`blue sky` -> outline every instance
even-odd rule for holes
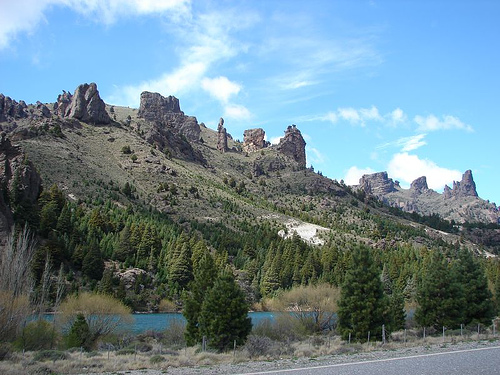
[[[183,111],[215,129],[219,118],[224,116],[226,129],[236,138],[241,139],[244,129],[262,127],[271,141],[276,142],[289,124],[295,123],[306,138],[308,163],[325,175],[352,184],[365,172],[384,171],[407,187],[413,179],[426,174],[430,187],[438,191],[460,178],[465,170],[472,169],[480,197],[500,203],[499,131],[500,87],[500,1],[424,1],[342,0],[306,1],[72,0],[0,0],[0,91],[16,100],[53,102],[62,89],[73,92],[79,83],[96,82],[103,99],[110,104],[138,107],[140,91],[147,90],[178,97]]]

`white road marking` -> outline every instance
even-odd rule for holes
[[[308,370],[322,369],[366,364],[388,362],[401,360],[408,359],[420,358],[444,355],[478,351],[487,350],[491,350],[500,349],[500,346],[496,346],[494,347],[478,348],[444,352],[424,354],[409,356],[383,359],[371,360],[337,364],[317,366],[305,367],[290,369],[273,370],[269,371],[247,373],[235,374],[238,375],[251,375],[272,374],[279,373],[294,372]]]

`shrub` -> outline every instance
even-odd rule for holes
[[[152,364],[156,364],[167,361],[166,360],[165,357],[164,357],[161,355],[153,355],[150,359],[150,363]]]
[[[66,336],[65,341],[66,348],[81,347],[85,348],[85,350],[89,350],[92,344],[92,337],[90,331],[89,326],[83,314],[78,314],[76,319],[71,327],[69,334]]]
[[[49,361],[64,360],[69,358],[68,354],[62,351],[56,350],[43,350],[38,352],[37,351],[33,358],[36,361]]]
[[[169,348],[174,349],[179,349],[185,347],[186,343],[185,338],[186,324],[183,320],[179,319],[173,319],[163,333],[163,337],[162,342],[164,344]]]
[[[131,154],[132,152],[129,145],[125,145],[127,146],[123,146],[122,150],[121,150],[123,154]]]
[[[44,350],[51,349],[55,343],[57,338],[57,334],[53,325],[45,320],[38,320],[29,323],[24,327],[20,335],[15,341],[14,345],[17,349],[34,351],[37,350]]]
[[[127,349],[121,349],[116,352],[117,355],[130,355],[135,353],[135,349],[125,348]]]
[[[264,356],[269,354],[273,346],[273,341],[269,337],[263,336],[250,335],[247,339],[245,344],[245,348],[248,352],[251,358],[260,356]]]
[[[7,343],[1,343],[0,346],[0,361],[2,361],[10,358],[12,351],[11,345]]]

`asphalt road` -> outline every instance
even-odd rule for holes
[[[500,346],[435,353],[385,359],[328,365],[316,366],[304,368],[281,370],[247,373],[244,375],[263,375],[267,374],[278,375],[372,375],[444,375],[451,374],[456,375],[461,374],[500,375]]]

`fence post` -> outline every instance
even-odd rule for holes
[[[443,344],[445,341],[445,328],[443,325],[442,330]]]
[[[351,341],[351,332],[349,332],[349,336],[348,340],[349,340],[348,342],[350,345]]]
[[[202,341],[202,352],[205,352],[206,350],[206,336],[203,336]]]
[[[407,332],[407,329],[405,327],[404,334],[404,343],[406,347]]]
[[[236,340],[234,340],[233,356],[234,358],[236,355]]]
[[[369,345],[370,341],[370,331],[368,331],[368,341],[367,341]]]
[[[423,328],[423,340],[425,343],[426,334],[426,330],[424,326]]]
[[[496,337],[496,328],[495,319],[492,320],[493,328],[493,337]]]
[[[477,329],[478,335],[478,341],[480,338],[480,323],[478,323],[478,331]]]
[[[463,339],[463,324],[461,324],[460,327],[460,334]]]
[[[384,345],[386,343],[385,328],[385,324],[383,324],[382,327],[382,341]]]

